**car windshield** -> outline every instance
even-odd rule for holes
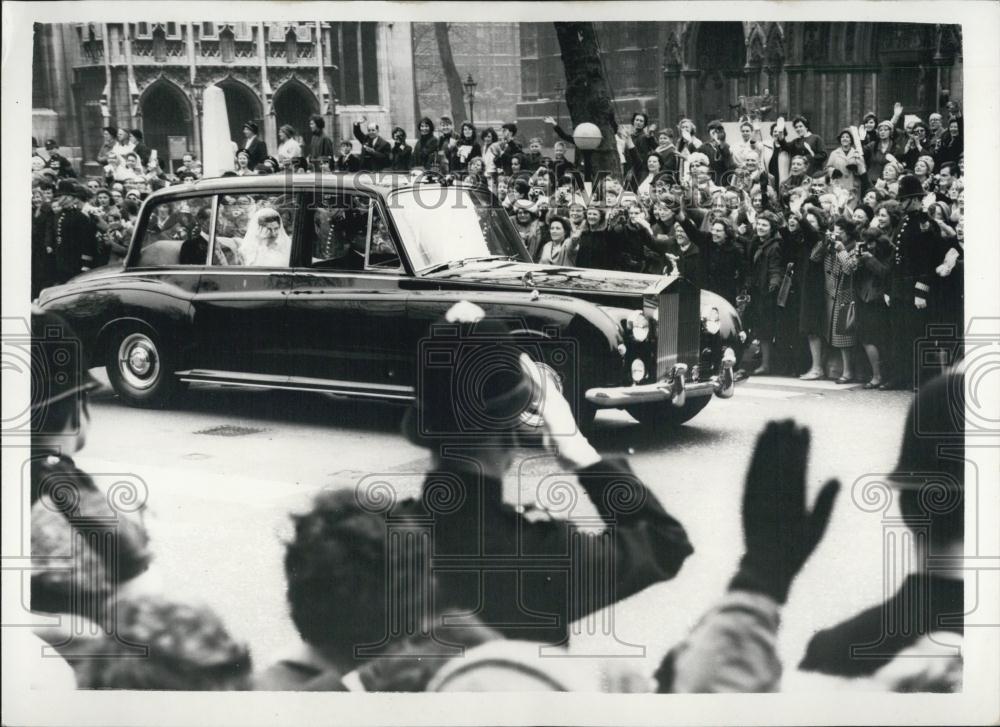
[[[504,208],[491,206],[488,196],[458,187],[416,187],[399,191],[389,205],[408,254],[417,272],[430,272],[435,268],[472,259],[508,258],[526,261],[526,252]]]

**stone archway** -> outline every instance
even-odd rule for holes
[[[180,87],[165,78],[160,78],[147,87],[139,99],[139,108],[142,119],[144,142],[151,150],[156,150],[163,168],[170,169],[170,158],[180,158],[184,152],[178,149],[176,154],[171,153],[169,137],[182,137],[186,139],[184,151],[195,151],[194,129],[192,123],[192,108],[188,97]]]
[[[275,128],[279,129],[283,124],[290,124],[302,138],[308,139],[309,135],[308,121],[311,116],[319,112],[319,103],[314,93],[303,83],[296,78],[292,78],[281,85],[275,92],[273,98],[273,108],[275,119]]]
[[[689,97],[693,102],[691,112],[700,130],[712,119],[728,120],[732,115],[732,107],[737,103],[746,60],[746,49],[743,24],[739,22],[702,22],[695,27],[689,39],[688,58],[692,71],[697,71]]]
[[[260,138],[264,138],[262,105],[258,96],[252,89],[243,83],[230,77],[217,81],[216,85],[222,89],[224,93],[231,139],[241,146],[245,137],[241,128],[248,121],[252,121],[258,125]]]

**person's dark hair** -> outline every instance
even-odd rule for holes
[[[221,176],[224,177],[233,177],[238,176],[236,172],[231,170],[228,170],[223,172]]]
[[[735,236],[735,231],[732,223],[730,219],[725,217],[717,217],[719,218],[712,219],[709,225],[709,231],[716,224],[721,224],[725,231],[725,237],[727,241],[732,241]]]
[[[283,124],[279,130],[284,133],[287,139],[295,139],[297,135],[297,131],[292,125],[288,124]]]
[[[510,131],[512,135],[516,135],[518,130],[517,123],[508,122],[503,124],[501,128]]]
[[[400,612],[407,612],[406,602],[420,593],[426,594],[427,584],[414,583],[412,589],[395,589],[387,576],[396,573],[387,545],[386,521],[383,516],[362,506],[366,498],[363,493],[350,490],[322,492],[315,499],[309,513],[293,516],[295,536],[286,546],[284,565],[292,620],[302,639],[341,664],[354,662],[356,646],[379,643],[386,634],[390,594],[401,596]],[[412,542],[419,548],[420,539]]]
[[[853,240],[857,239],[857,226],[853,219],[846,216],[839,216],[834,222],[834,226],[843,230],[847,235],[849,240]]]
[[[474,140],[476,136],[476,129],[474,125],[468,121],[464,121],[461,125],[459,132],[460,139],[464,139],[464,130],[467,128],[471,130],[471,135]]]
[[[397,126],[392,129],[391,136],[395,141],[397,135],[402,135],[402,141],[405,143],[407,136],[406,131],[401,127]]]
[[[435,129],[435,125],[431,118],[425,116],[418,121],[417,128],[417,135],[420,136],[420,126],[426,124],[429,128],[428,134],[433,133]]]
[[[803,115],[798,115],[793,118],[791,123],[792,127],[801,122],[805,126],[807,130],[810,129],[809,122],[808,118]]]
[[[138,215],[140,208],[139,202],[134,199],[128,198],[126,197],[123,203],[123,210],[129,217],[129,219],[133,219]]]
[[[571,238],[573,232],[571,223],[567,218],[560,215],[551,215],[546,223],[550,225],[554,222],[560,224],[563,228],[567,240]]]
[[[136,138],[140,143],[143,139],[143,132],[139,129],[131,129],[130,134]]]
[[[498,134],[492,127],[488,127],[483,130],[480,136],[482,141],[486,142],[487,138],[491,139],[490,143],[498,141]]]
[[[38,184],[38,189],[45,191],[55,191],[55,185],[48,181],[44,181]]]
[[[325,129],[325,119],[321,115],[317,114],[311,115],[309,120],[315,125],[317,129],[321,131]]]
[[[717,119],[709,122],[706,127],[707,131],[711,132],[713,130],[724,131],[723,123]]]
[[[261,162],[254,167],[254,171],[258,174],[264,175],[274,173],[271,165]]]
[[[87,689],[106,689],[212,691],[243,690],[249,688],[251,661],[249,650],[231,636],[218,616],[210,608],[171,602],[160,596],[144,596],[129,600],[118,600],[113,634],[100,638],[93,646],[94,658],[80,658],[76,670],[79,687]],[[143,658],[134,658],[135,644],[148,650]]]
[[[633,113],[631,120],[634,125],[636,118],[641,116],[644,120],[644,122],[648,123],[648,116],[645,112],[641,111],[637,111]]]
[[[885,209],[889,216],[893,227],[897,226],[902,217],[902,213],[898,201],[891,199],[886,199],[878,204],[875,208],[874,212],[876,216],[880,210]]]
[[[812,205],[806,206],[804,205],[801,211],[804,218],[808,214],[813,214],[815,217],[818,224],[819,230],[821,232],[827,229],[829,225],[829,220],[825,211],[820,207]]]
[[[520,197],[525,198],[527,197],[530,191],[530,185],[525,179],[516,179],[513,184],[513,189]]]
[[[452,119],[448,116],[441,116],[439,119],[439,123],[444,124],[453,124],[453,123]]]
[[[956,162],[951,161],[947,161],[942,163],[938,171],[939,173],[945,169],[948,169],[952,177],[953,176],[959,176],[959,168]]]

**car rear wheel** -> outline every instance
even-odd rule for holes
[[[628,408],[628,413],[644,426],[654,428],[679,426],[691,419],[707,406],[712,396],[702,396],[688,399],[680,408],[668,402],[641,405]]]
[[[171,357],[156,334],[140,328],[129,328],[118,331],[111,337],[107,351],[106,369],[110,381],[117,394],[129,405],[150,408],[160,408],[166,406],[180,390],[180,385],[175,376]]]

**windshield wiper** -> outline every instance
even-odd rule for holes
[[[488,256],[472,257],[454,260],[431,266],[420,271],[420,275],[427,275],[442,271],[442,270],[459,268],[469,263],[478,262],[486,262],[496,260],[506,260],[511,261],[516,260],[516,256],[512,255],[492,255]]]

